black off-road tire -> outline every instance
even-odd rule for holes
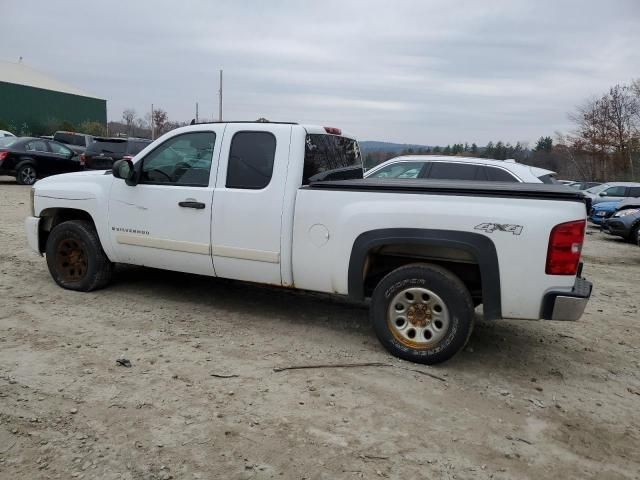
[[[370,309],[370,318],[377,337],[387,350],[395,356],[405,360],[425,364],[435,364],[443,362],[451,358],[465,346],[472,332],[475,319],[473,301],[468,289],[460,279],[448,270],[436,265],[424,263],[418,263],[401,267],[391,272],[382,279],[373,292]],[[411,288],[425,289],[439,296],[448,311],[448,327],[444,328],[440,335],[444,335],[436,344],[418,347],[406,344],[411,342],[394,332],[392,323],[394,319],[390,317],[391,302],[400,293]]]
[[[37,172],[36,168],[34,164],[27,161],[24,163],[20,164],[16,170],[16,180],[18,184],[23,185],[32,185],[36,183],[37,177]],[[30,174],[26,175],[28,171]]]
[[[102,249],[100,241],[94,226],[91,222],[82,220],[71,220],[59,224],[50,232],[46,246],[46,260],[50,273],[57,284],[66,289],[87,292],[105,287],[111,280],[114,268],[114,264],[110,261]]]
[[[631,229],[629,235],[626,240],[631,243],[635,244],[639,242],[640,240],[640,222],[637,222]]]

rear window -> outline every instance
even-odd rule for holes
[[[103,153],[120,154],[124,154],[127,144],[126,140],[104,140],[96,139],[95,142],[90,145],[87,150],[88,153]]]
[[[128,153],[131,155],[135,155],[137,154],[145,148],[151,142],[135,141],[129,141],[128,148]]]
[[[546,174],[539,177],[538,178],[542,183],[547,184],[560,184],[560,182],[556,179],[554,175],[550,174]]]
[[[0,147],[8,147],[17,142],[18,138],[16,137],[0,137]]]
[[[59,142],[69,144],[73,144],[74,139],[74,135],[70,133],[58,132],[57,131],[54,135],[53,139]]]
[[[352,168],[354,178],[362,178],[362,161],[359,146],[355,140],[342,136],[322,134],[308,134],[306,138],[303,174],[303,185],[320,178],[328,180],[332,178],[329,172],[336,169],[336,178],[345,179],[345,175],[348,177]]]

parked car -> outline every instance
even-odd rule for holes
[[[588,219],[593,223],[597,225],[602,225],[604,221],[613,215],[621,202],[621,200],[613,201],[601,202],[591,206]]]
[[[622,237],[628,241],[636,243],[637,241],[640,229],[640,204],[636,207],[632,207],[616,211],[611,217],[604,221],[603,226],[603,231],[608,234]]]
[[[7,137],[14,137],[16,136],[12,133],[8,131],[4,130],[0,130],[0,138]]]
[[[93,144],[94,137],[91,135],[80,133],[64,131],[56,131],[53,136],[54,140],[64,144],[77,153],[80,154],[84,153],[89,145]]]
[[[139,138],[127,137],[95,137],[94,141],[80,158],[83,165],[88,169],[98,169],[103,170],[112,168],[114,162],[124,158],[131,159],[138,153],[151,143],[151,140]]]
[[[539,319],[576,321],[581,317],[591,293],[591,283],[581,277],[581,249],[584,238],[586,210],[583,193],[559,185],[483,182],[432,182],[378,178],[312,182],[311,178],[324,171],[363,166],[357,141],[336,128],[264,122],[195,124],[170,131],[132,159],[117,160],[110,176],[96,170],[54,177],[35,184],[30,215],[25,222],[29,248],[44,254],[52,279],[62,288],[86,292],[104,287],[111,281],[114,264],[119,262],[347,296],[358,302],[370,297],[370,316],[374,332],[391,353],[406,360],[429,364],[443,362],[463,348],[473,329],[475,304],[483,304],[484,319]]]
[[[0,141],[0,175],[8,175],[15,176],[18,184],[31,185],[35,183],[37,179],[50,175],[77,171],[82,169],[78,156],[66,146],[58,142],[39,138],[27,137],[2,137]]]
[[[584,194],[592,199],[592,204],[594,205],[598,203],[618,200],[622,200],[628,197],[640,197],[640,183],[632,182],[609,182],[588,189],[584,191]]]
[[[581,190],[586,190],[597,186],[603,184],[600,182],[593,182],[583,181],[581,182],[574,182],[568,185],[569,186],[576,189]]]
[[[395,178],[418,179],[459,180],[492,181],[518,183],[555,183],[555,172],[518,163],[512,160],[498,160],[468,157],[435,156],[429,155],[415,155],[411,156],[402,156],[393,158],[365,172],[365,178]]]

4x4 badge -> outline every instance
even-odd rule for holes
[[[520,235],[523,229],[522,225],[507,224],[489,223],[482,223],[474,227],[475,230],[480,230],[488,232],[486,233],[491,233],[495,231],[499,231],[512,233],[514,235]]]

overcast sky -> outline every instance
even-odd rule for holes
[[[312,123],[342,127],[359,138],[434,145],[468,141],[483,144],[490,140],[526,141],[572,127],[566,114],[587,98],[605,91],[611,85],[640,77],[640,0],[564,1],[517,0],[493,1],[313,1],[141,1],[116,2],[1,0],[3,21],[0,30],[0,60],[17,60],[20,55],[27,64],[108,101],[108,119],[120,120],[124,108],[132,107],[143,117],[152,103],[167,110],[172,120],[190,121],[199,101],[201,117],[217,116],[218,69],[224,68],[224,114],[226,119],[267,119]]]

